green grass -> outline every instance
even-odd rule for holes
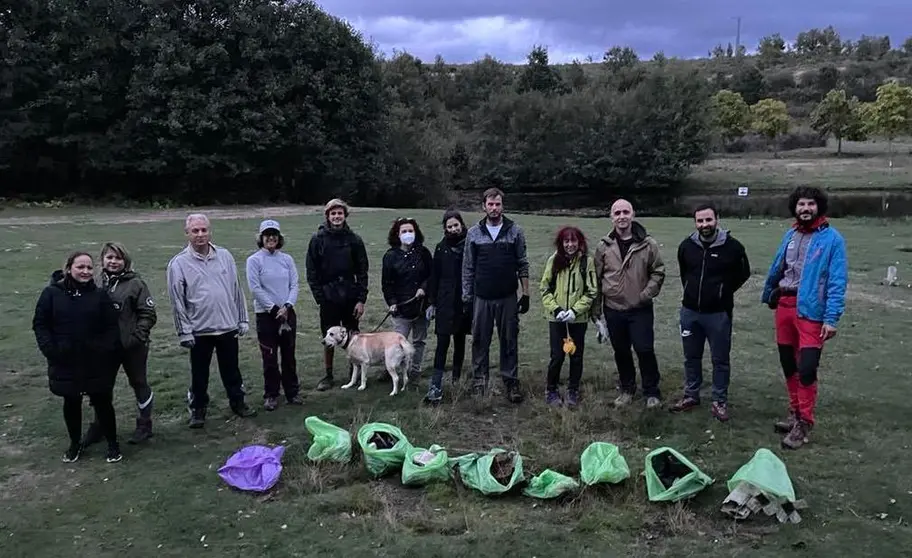
[[[390,399],[389,385],[371,376],[367,391],[307,391],[304,410],[287,407],[246,420],[231,418],[217,374],[212,373],[210,419],[203,431],[188,430],[184,396],[189,379],[187,354],[176,343],[165,293],[164,268],[169,258],[183,246],[181,212],[167,214],[171,220],[114,225],[110,211],[82,217],[83,225],[0,221],[0,242],[6,274],[0,297],[3,319],[0,329],[0,556],[150,556],[311,556],[323,551],[358,556],[649,556],[727,555],[899,556],[912,545],[912,483],[908,478],[909,423],[912,382],[907,366],[912,289],[878,286],[887,264],[897,265],[904,286],[912,275],[912,254],[900,250],[912,231],[910,223],[839,219],[836,223],[848,240],[852,283],[839,335],[825,350],[818,424],[811,446],[791,454],[781,451],[771,425],[785,410],[785,395],[773,340],[772,313],[758,303],[760,282],[786,223],[755,220],[725,222],[747,247],[755,275],[737,298],[731,394],[732,421],[724,426],[712,420],[706,406],[683,416],[644,411],[641,399],[628,410],[613,410],[615,371],[610,350],[588,337],[582,408],[578,412],[552,411],[543,404],[543,381],[548,355],[537,281],[561,218],[516,216],[527,233],[533,278],[532,310],[521,319],[520,372],[528,400],[517,407],[496,396],[479,411],[467,401],[449,399],[435,410],[420,404],[426,384]],[[72,249],[95,251],[105,239],[122,240],[132,251],[159,302],[159,324],[153,332],[150,380],[156,392],[155,439],[140,448],[124,445],[125,460],[112,466],[103,462],[103,448],[95,446],[75,465],[60,463],[66,440],[60,400],[47,392],[45,369],[29,327],[35,301],[49,275]],[[562,502],[542,502],[519,496],[491,499],[447,485],[418,489],[402,487],[397,478],[369,481],[361,462],[346,466],[315,466],[304,457],[309,440],[302,421],[311,413],[354,431],[366,421],[386,421],[400,426],[414,444],[440,443],[456,454],[498,446],[518,450],[525,456],[529,476],[547,468],[578,475],[580,453],[593,440],[616,442],[632,468],[632,477],[620,486],[592,488]],[[719,514],[726,480],[762,446],[784,458],[798,493],[810,505],[798,526],[782,526],[763,516],[739,525]],[[692,228],[687,219],[645,219],[644,224],[659,241],[668,264],[668,278],[657,303],[656,344],[666,401],[680,395],[682,359],[676,316],[680,290],[674,258],[676,245]],[[641,474],[645,452],[662,444],[678,448],[716,481],[688,504],[649,504]],[[265,497],[227,489],[215,473],[231,453],[250,443],[287,444],[281,483]],[[355,211],[350,222],[367,241],[371,262],[371,292],[364,324],[371,329],[384,315],[378,287],[379,265],[392,212]],[[300,376],[306,388],[314,387],[323,369],[313,306],[306,287],[301,296]],[[214,242],[232,249],[242,271],[262,211],[248,210],[245,219],[213,220]],[[312,214],[282,217],[288,248],[303,270],[305,244],[320,218]],[[253,335],[243,341],[241,363],[251,402],[260,406],[262,375]],[[120,434],[126,438],[133,424],[132,395],[122,374],[115,392]],[[438,235],[439,211],[411,211],[434,240]],[[608,230],[608,220],[577,220],[593,241]],[[429,369],[433,340],[425,364]]]
[[[700,192],[735,192],[737,186],[748,186],[755,193],[788,191],[797,184],[808,184],[826,188],[831,191],[855,192],[912,189],[912,144],[905,142],[894,142],[893,169],[889,167],[889,151],[887,142],[843,142],[843,156],[836,157],[836,143],[831,139],[829,147],[823,148],[799,149],[781,152],[776,159],[772,153],[751,153],[731,155],[718,155],[694,169],[688,180]]]

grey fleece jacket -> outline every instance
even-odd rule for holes
[[[235,259],[227,249],[211,244],[208,256],[202,256],[189,246],[172,258],[167,267],[167,283],[176,331],[181,342],[191,340],[195,336],[220,334],[239,329],[240,325],[249,323],[246,299],[238,277]]]

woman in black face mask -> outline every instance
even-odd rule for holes
[[[458,382],[464,361],[466,337],[471,331],[472,319],[471,309],[465,313],[462,302],[462,274],[463,252],[467,230],[461,214],[452,208],[444,213],[442,221],[445,236],[436,246],[428,292],[429,307],[427,311],[428,320],[434,319],[437,341],[434,362],[434,371],[426,400],[430,403],[436,403],[442,400],[442,380],[451,339],[453,343],[453,361],[452,376],[454,385]]]

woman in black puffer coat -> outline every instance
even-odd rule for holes
[[[96,411],[103,433],[108,442],[107,461],[113,463],[122,459],[116,436],[116,420],[113,405],[113,393],[118,365],[119,336],[118,317],[106,290],[97,288],[94,280],[92,256],[83,252],[76,252],[67,259],[64,269],[53,272],[50,284],[44,288],[37,303],[33,320],[33,329],[39,349],[47,360],[50,392],[64,399],[64,416],[70,439],[70,445],[63,458],[64,462],[75,462],[82,452],[81,431],[83,395],[87,395]]]
[[[430,306],[427,312],[428,319],[435,319],[435,332],[437,340],[434,362],[434,371],[426,400],[431,403],[439,402],[442,398],[442,381],[451,340],[453,345],[453,361],[452,376],[454,384],[459,381],[465,357],[466,336],[470,334],[472,325],[472,311],[465,312],[462,300],[462,275],[463,253],[467,231],[464,221],[460,213],[452,208],[443,214],[442,222],[444,237],[437,245],[434,252],[431,276],[429,281],[428,298]]]

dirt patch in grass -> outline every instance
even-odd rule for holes
[[[70,494],[79,485],[73,476],[65,476],[58,472],[50,473],[36,470],[33,463],[25,465],[5,468],[4,476],[0,482],[0,502],[14,502],[20,504],[27,501],[49,501],[63,495]]]
[[[234,209],[209,208],[153,211],[132,211],[126,209],[119,213],[88,213],[53,216],[13,217],[0,219],[0,226],[14,226],[68,224],[133,224],[152,223],[185,219],[190,212],[205,213],[211,220],[224,220],[309,215],[320,214],[323,210],[323,206],[272,206],[270,207],[254,207]],[[352,213],[361,212],[392,211],[384,208],[352,207]]]

